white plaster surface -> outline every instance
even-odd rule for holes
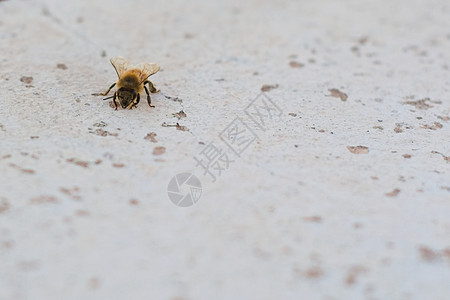
[[[445,0],[245,1],[99,1],[13,0],[0,3],[0,299],[392,299],[450,299],[450,2]],[[135,110],[116,110],[91,93],[103,91],[118,78],[108,60],[118,54],[136,63],[147,61],[159,63],[161,71],[150,78],[162,92],[152,95],[154,109],[142,101]],[[194,160],[211,144],[225,151],[228,146],[218,137],[237,116],[258,136],[239,157],[227,150],[230,165],[213,181]],[[202,196],[192,207],[177,207],[168,199],[167,186],[173,175],[190,171],[202,182]],[[264,132],[243,111],[261,92],[262,85],[276,86],[265,93],[283,113],[267,121]],[[329,94],[332,88],[348,95],[346,102]],[[172,114],[183,110],[187,116],[178,120]],[[364,153],[354,154],[346,147],[356,147]],[[156,142],[144,138],[154,131]],[[178,124],[187,130],[161,126]]]

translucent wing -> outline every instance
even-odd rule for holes
[[[130,65],[129,61],[123,58],[124,57],[116,56],[118,57],[111,58],[110,61],[113,66],[114,67],[119,78],[120,78],[123,73],[128,69]]]
[[[141,72],[139,76],[140,80],[140,84],[141,83],[147,80],[148,77],[158,72],[160,69],[159,65],[158,65],[155,63],[141,63],[136,66],[136,68],[140,69]]]

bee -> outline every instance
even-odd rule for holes
[[[115,95],[102,99],[105,100],[112,98],[115,106],[116,111],[118,107],[118,103],[124,109],[131,109],[137,105],[140,101],[140,95],[143,90],[146,92],[148,105],[151,107],[156,107],[151,104],[150,92],[155,93],[159,92],[148,78],[159,71],[160,67],[155,63],[142,63],[134,66],[129,63],[129,61],[119,56],[112,58],[110,60],[118,76],[118,81],[110,86],[106,92],[93,94],[94,95],[101,95],[106,96],[115,85],[116,87]]]

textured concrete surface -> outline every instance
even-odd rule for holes
[[[450,2],[443,0],[319,1],[99,1],[16,0],[0,2],[0,299],[450,299],[450,59]],[[107,59],[118,54],[136,62],[157,62],[162,70],[150,78],[162,92],[152,95],[154,109],[142,101],[135,110],[115,110],[92,93],[103,91],[118,78]],[[176,207],[166,193],[171,178],[186,171],[201,181],[201,197],[191,207]],[[202,166],[207,156],[216,158],[206,173]],[[184,184],[180,193],[190,192]],[[264,117],[258,120],[255,109]]]

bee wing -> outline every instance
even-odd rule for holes
[[[122,57],[118,56],[110,59],[111,64],[112,64],[115,69],[118,76],[120,78],[123,73],[128,69],[130,65],[129,61]]]
[[[137,64],[136,68],[140,69],[141,72],[139,76],[140,80],[140,84],[141,83],[147,80],[148,77],[156,73],[160,70],[160,66],[158,64],[154,63],[142,63],[138,65]]]

